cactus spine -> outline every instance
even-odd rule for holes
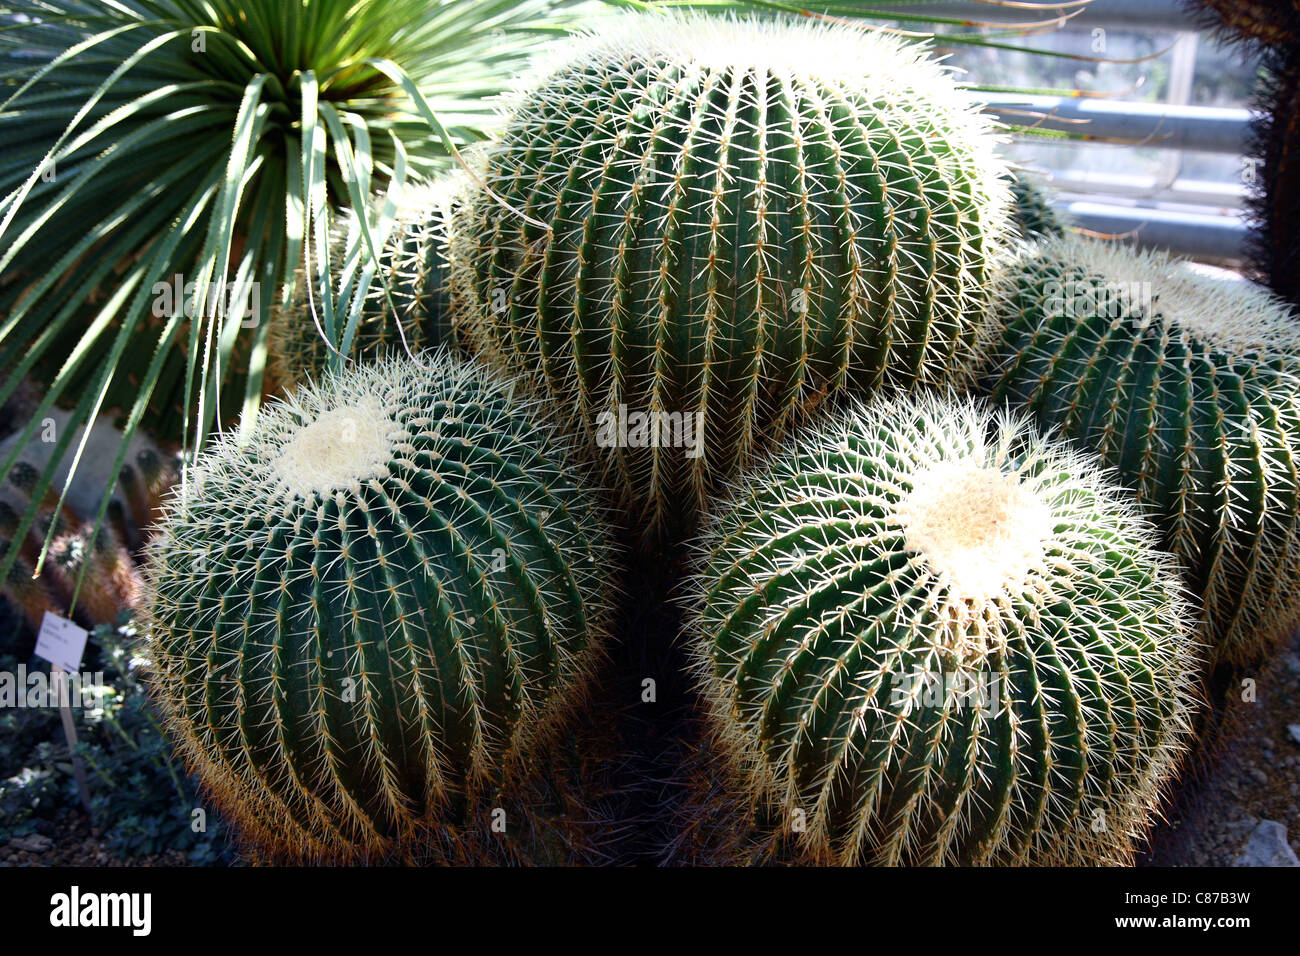
[[[445,221],[459,187],[457,178],[452,178],[418,189],[403,204],[384,243],[378,248],[377,266],[363,299],[362,308],[346,357],[363,363],[392,354],[412,354],[454,344],[453,308],[445,283]],[[330,332],[336,346],[343,346],[345,314],[335,316],[340,328],[326,330],[318,293],[309,298],[308,282],[299,281],[293,304],[273,314],[268,344],[272,388],[283,392],[320,377],[330,366],[334,352],[321,333]],[[360,243],[359,237],[340,229],[331,244],[330,252],[335,276],[344,269],[349,240]]]
[[[451,227],[451,284],[467,307],[466,324],[477,345],[569,410],[641,531],[688,526],[712,493],[804,411],[841,386],[936,384],[955,374],[970,355],[987,260],[1004,229],[1009,195],[990,122],[922,46],[863,29],[819,22],[660,15],[656,12],[573,42],[562,62],[510,107],[503,137],[485,150],[483,179],[493,192],[469,199]],[[700,443],[662,441],[665,416],[690,416],[703,435]],[[630,415],[645,416],[645,433],[624,435],[604,426]]]
[[[1300,614],[1300,551],[1297,473],[1300,456],[1300,333],[1286,306],[1261,288],[1197,276],[1175,259],[1093,240],[1069,239],[1049,241],[1010,260],[998,282],[996,342],[990,347],[984,384],[995,398],[1019,404],[1101,455],[1149,509],[1168,546],[1188,568],[1191,587],[1204,603],[1204,637],[1220,663],[1243,665],[1290,631]]]
[[[199,462],[192,483],[169,503],[162,531],[150,546],[145,627],[158,697],[189,764],[263,858],[349,861],[412,858],[447,842],[447,824],[477,825],[464,809],[506,787],[579,696],[606,628],[608,556],[601,521],[565,460],[565,449],[510,388],[482,369],[439,356],[387,361],[329,376],[263,413],[248,441],[223,440]]]
[[[753,789],[770,796],[787,824],[799,810],[807,826],[800,839],[812,857],[846,863],[918,864],[979,863],[1090,864],[1126,862],[1184,746],[1196,663],[1181,590],[1169,558],[1152,549],[1153,531],[1084,457],[1042,438],[1021,421],[938,397],[863,405],[808,432],[720,504],[703,538],[693,604],[697,662],[719,741],[735,754]]]
[[[1066,217],[1054,207],[1050,188],[1035,181],[1018,171],[1010,178],[1013,204],[1012,218],[1022,237],[1030,240],[1065,236],[1067,222]]]

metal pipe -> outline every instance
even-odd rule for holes
[[[1246,226],[1240,217],[1208,215],[1079,201],[1066,204],[1063,209],[1079,226],[1100,233],[1131,236],[1139,247],[1162,249],[1192,258],[1216,260],[1241,260],[1245,258]]]
[[[1072,27],[1118,27],[1148,29],[1185,30],[1194,28],[1187,14],[1175,0],[1093,0],[1067,23]],[[1077,7],[1037,9],[1018,9],[973,2],[914,3],[903,6],[885,3],[863,5],[901,13],[928,14],[953,19],[1015,23],[1046,20],[1055,15],[1072,13]]]
[[[1244,150],[1251,111],[1243,108],[1184,106],[1099,99],[1078,99],[1033,95],[999,96],[990,98],[987,109],[1004,122],[1078,134],[1085,139],[1116,139],[1135,145],[1241,154]]]

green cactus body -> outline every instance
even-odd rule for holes
[[[453,179],[421,189],[404,203],[384,244],[378,249],[377,272],[365,296],[356,329],[345,356],[353,361],[364,362],[394,354],[404,355],[456,344],[452,305],[445,282],[445,218],[456,190]],[[272,389],[285,391],[320,377],[328,370],[335,353],[321,333],[329,330],[340,347],[346,329],[326,330],[316,325],[325,319],[317,293],[313,309],[306,280],[299,282],[293,305],[272,314],[268,348]],[[348,239],[342,230],[330,246],[336,272],[343,267]],[[341,326],[347,316],[336,316]]]
[[[1012,218],[1022,237],[1031,240],[1065,236],[1068,218],[1056,209],[1049,188],[1028,178],[1018,171],[1010,178],[1013,201]]]
[[[332,375],[262,414],[247,441],[224,440],[198,462],[189,484],[170,501],[161,532],[149,547],[145,626],[157,695],[191,767],[261,856],[272,859],[365,860],[410,857],[446,842],[446,822],[463,821],[474,799],[499,792],[570,709],[597,657],[608,611],[603,584],[610,571],[602,523],[565,461],[566,450],[510,388],[479,367],[428,354],[419,361],[391,360]]]
[[[466,307],[467,333],[479,348],[568,409],[639,531],[687,528],[711,494],[804,411],[841,386],[937,384],[956,374],[970,356],[988,257],[1004,230],[1009,195],[990,122],[922,46],[846,25],[655,14],[573,41],[563,60],[510,106],[503,136],[484,150],[481,190],[451,222],[451,284]]]
[[[1170,559],[1150,546],[1154,531],[1088,461],[1013,418],[996,417],[978,405],[925,396],[858,407],[802,436],[719,505],[702,541],[693,617],[697,663],[717,739],[779,816],[813,858],[844,863],[915,864],[1094,864],[1126,861],[1184,747],[1197,664],[1182,593]]]
[[[1046,242],[1008,262],[998,282],[995,340],[990,347],[984,385],[995,398],[1028,408],[1042,421],[1097,452],[1149,510],[1163,536],[1163,543],[1187,565],[1190,587],[1204,602],[1204,638],[1217,662],[1245,665],[1290,631],[1300,616],[1297,466],[1300,461],[1300,330],[1282,302],[1250,284],[1199,277],[1177,260],[1100,241],[1069,239]]]

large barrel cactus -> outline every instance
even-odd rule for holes
[[[328,319],[318,292],[312,292],[304,276],[297,285],[293,303],[272,313],[268,342],[271,387],[282,392],[320,377],[329,367],[336,350],[351,361],[366,362],[392,354],[412,354],[455,344],[453,310],[446,284],[445,239],[446,219],[460,185],[456,178],[418,189],[403,205],[378,253],[363,293],[360,314],[351,338],[347,342],[346,314],[334,313],[335,328],[323,328]],[[335,282],[346,269],[349,234],[340,228],[329,245]],[[354,270],[366,270],[366,258],[362,255]],[[334,341],[333,349],[322,333],[328,333]]]
[[[1187,565],[1192,589],[1203,598],[1206,639],[1219,662],[1244,665],[1300,621],[1300,571],[1297,470],[1300,458],[1300,327],[1283,302],[1251,284],[1200,277],[1164,254],[1136,253],[1121,245],[1082,238],[1050,241],[1010,259],[998,282],[996,340],[990,350],[984,384],[994,397],[1031,409],[1041,421],[1082,442],[1110,464],[1153,515],[1166,545]]]
[[[927,396],[874,403],[820,423],[720,503],[702,541],[693,617],[698,667],[717,738],[813,858],[844,863],[915,864],[1100,864],[1126,861],[1185,745],[1196,662],[1184,598],[1170,559],[1150,546],[1155,533],[1089,461],[1011,417],[997,417],[978,405]]]
[[[263,413],[247,442],[225,439],[199,461],[188,486],[170,502],[161,533],[150,546],[145,629],[157,696],[189,764],[261,858],[300,860],[420,859],[423,850],[448,844],[445,823],[486,830],[487,800],[523,773],[532,752],[560,723],[581,690],[599,648],[608,610],[603,584],[610,568],[601,521],[565,460],[565,449],[509,387],[478,367],[424,355],[419,362],[392,360],[330,376]]]
[[[922,46],[852,26],[810,21],[731,19],[654,13],[574,41],[561,60],[509,108],[504,133],[483,154],[483,190],[452,221],[450,282],[467,307],[466,323],[479,346],[569,410],[635,525],[647,532],[687,528],[712,492],[807,409],[841,386],[938,384],[962,369],[971,353],[986,264],[1005,227],[1009,194],[989,121]]]

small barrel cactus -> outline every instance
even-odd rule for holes
[[[384,244],[378,249],[377,268],[364,297],[356,329],[345,354],[349,360],[364,362],[394,354],[412,354],[454,344],[453,312],[445,282],[445,220],[458,187],[457,180],[451,179],[420,189],[404,203]],[[274,390],[285,391],[321,377],[329,367],[334,352],[321,333],[332,332],[336,347],[343,345],[345,314],[334,316],[340,327],[331,331],[316,326],[325,320],[318,291],[310,296],[306,279],[299,281],[293,304],[272,314],[268,345],[270,380]],[[330,245],[334,277],[344,266],[346,237],[342,229]]]
[[[716,736],[754,791],[766,794],[812,858],[849,864],[1100,864],[1126,861],[1184,747],[1192,709],[1196,657],[1185,602],[1171,559],[1151,546],[1155,532],[1082,455],[1043,438],[1021,420],[944,398],[924,396],[877,402],[828,419],[748,478],[719,507],[701,541],[702,561],[694,582],[693,626],[698,667]]]
[[[1044,423],[1083,443],[1116,469],[1162,530],[1164,545],[1187,565],[1191,588],[1204,602],[1204,641],[1213,648],[1216,662],[1244,665],[1290,631],[1300,619],[1300,551],[1297,467],[1300,463],[1300,326],[1281,301],[1249,283],[1201,277],[1165,254],[1134,252],[1120,244],[1084,239],[1048,240],[1008,260],[997,281],[996,326],[982,383],[994,398],[1028,408]]]
[[[189,484],[170,500],[160,534],[150,543],[144,623],[157,697],[191,767],[262,858],[328,861],[410,859],[447,842],[447,824],[479,825],[464,809],[503,789],[573,706],[598,653],[609,610],[604,588],[610,562],[601,518],[580,486],[558,438],[492,374],[441,354],[393,360],[329,375],[261,414],[248,440],[224,439],[198,461]]]
[[[572,41],[562,60],[509,108],[503,135],[483,151],[482,189],[451,220],[449,282],[464,305],[467,335],[481,352],[523,376],[572,415],[633,523],[645,533],[686,530],[711,495],[804,412],[841,386],[939,384],[966,367],[983,307],[986,265],[1006,226],[1009,191],[991,122],[923,46],[846,24],[652,13]]]
[[[1063,236],[1066,232],[1067,218],[1053,204],[1052,193],[1048,187],[1029,178],[1023,172],[1016,172],[1010,179],[1013,201],[1012,218],[1022,237],[1031,240]]]
[[[55,612],[90,627],[102,623],[115,623],[121,611],[135,606],[139,598],[140,582],[134,564],[113,527],[107,522],[96,530],[93,523],[84,520],[48,486],[40,493],[32,526],[20,542],[19,556],[24,559],[25,573],[30,574],[40,567],[42,583],[55,600]],[[40,468],[20,459],[11,470],[7,479],[13,489],[30,500],[39,486]],[[18,515],[8,503],[0,502],[0,537],[11,543],[22,526]],[[48,543],[45,561],[40,558]]]

